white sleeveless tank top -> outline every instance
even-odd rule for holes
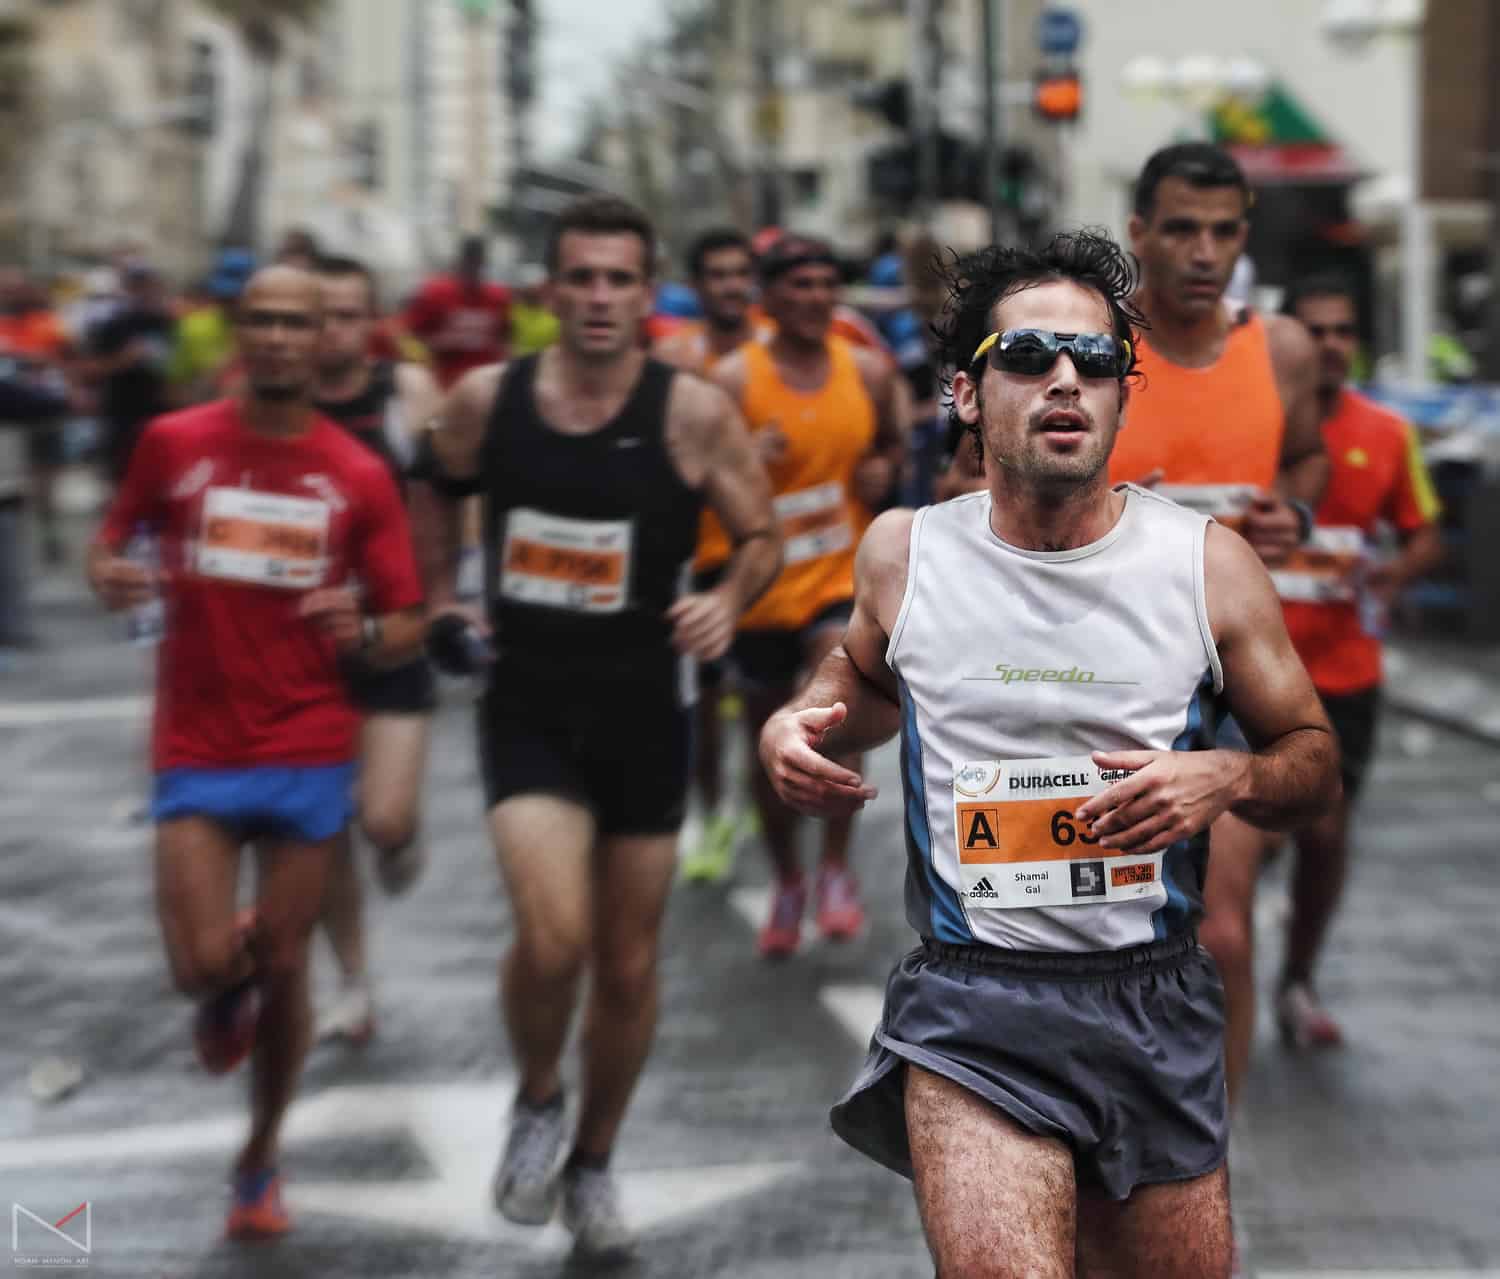
[[[906,839],[908,920],[923,937],[950,943],[1043,952],[1116,950],[1184,933],[1201,913],[1207,833],[1149,857],[1098,848],[1072,810],[1114,780],[1090,762],[1094,750],[1208,749],[1211,745],[1222,672],[1210,630],[1202,582],[1206,518],[1147,491],[1126,484],[1124,513],[1110,531],[1091,545],[1058,553],[1023,550],[1003,542],[991,529],[991,495],[983,491],[917,511],[911,533],[906,591],[886,656],[899,681]]]

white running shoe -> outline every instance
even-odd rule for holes
[[[1277,998],[1277,1018],[1283,1037],[1289,1045],[1302,1049],[1322,1049],[1341,1047],[1344,1035],[1340,1026],[1322,1005],[1310,985],[1300,982],[1293,982],[1284,987]]]
[[[505,1149],[491,1189],[496,1208],[508,1221],[523,1225],[545,1225],[553,1218],[561,1192],[560,1173],[565,1156],[566,1116],[562,1102],[536,1109],[517,1098],[512,1113]]]
[[[364,981],[344,985],[317,1020],[316,1035],[318,1040],[339,1039],[360,1047],[371,1039],[375,1030],[373,1002],[369,987]]]
[[[573,1166],[563,1173],[562,1221],[574,1237],[575,1250],[581,1255],[595,1261],[615,1261],[628,1259],[634,1252],[634,1236],[626,1224],[620,1206],[617,1186],[610,1171]]]

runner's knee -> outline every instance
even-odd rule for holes
[[[551,930],[527,929],[518,933],[514,953],[531,981],[546,984],[570,983],[578,978],[584,967],[587,947],[584,935],[565,929]]]
[[[607,1004],[628,1006],[641,1002],[655,986],[657,964],[654,939],[647,943],[634,942],[630,945],[614,947],[607,954],[601,955],[593,973],[596,998]]]
[[[418,819],[414,808],[375,799],[361,802],[360,825],[367,838],[383,853],[396,853],[408,845],[417,837]]]
[[[1226,911],[1206,914],[1199,929],[1200,941],[1210,952],[1221,971],[1243,972],[1252,964],[1252,926],[1239,911]]]
[[[212,994],[230,985],[239,975],[240,953],[231,934],[226,930],[222,936],[202,936],[189,939],[186,945],[169,950],[169,966],[175,990],[184,995],[199,998]]]

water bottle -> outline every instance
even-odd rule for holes
[[[125,549],[125,557],[134,564],[146,570],[151,576],[153,584],[151,598],[130,608],[127,619],[127,636],[132,644],[142,647],[153,646],[160,642],[164,632],[165,608],[159,587],[160,559],[156,536],[148,524],[138,522]]]

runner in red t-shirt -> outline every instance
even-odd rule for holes
[[[502,286],[485,282],[486,250],[483,239],[469,236],[463,242],[456,270],[452,275],[439,275],[426,281],[406,308],[406,328],[431,350],[439,383],[447,389],[465,373],[480,366],[502,362],[507,358],[510,335],[510,292]]]
[[[335,841],[348,822],[358,717],[346,700],[336,656],[355,653],[377,663],[399,663],[417,653],[423,638],[421,593],[407,521],[394,483],[381,459],[309,406],[322,321],[316,279],[281,265],[254,276],[241,300],[237,326],[246,381],[244,396],[157,418],[145,431],[88,560],[90,583],[110,609],[133,607],[152,598],[151,574],[119,550],[144,525],[159,539],[166,624],[160,655],[153,750],[158,912],[173,977],[180,991],[202,1000],[195,1031],[203,1064],[221,1073],[255,1050],[251,1133],[236,1165],[228,1234],[242,1238],[281,1234],[287,1227],[275,1164],[281,1119],[291,1100],[309,1038],[308,941],[318,917]],[[259,860],[259,897],[253,909],[235,914],[240,846],[253,841]]]
[[[1297,862],[1292,882],[1292,909],[1277,1004],[1278,1020],[1287,1040],[1304,1047],[1335,1046],[1343,1040],[1339,1026],[1317,999],[1313,979],[1315,965],[1342,891],[1347,868],[1349,813],[1374,752],[1382,673],[1379,619],[1407,584],[1431,570],[1444,555],[1437,521],[1440,511],[1413,429],[1405,421],[1344,385],[1358,341],[1357,308],[1350,286],[1336,279],[1309,280],[1297,286],[1285,309],[1305,324],[1319,348],[1319,396],[1330,477],[1309,542],[1272,573],[1283,599],[1288,631],[1314,682],[1341,743],[1344,796],[1320,821],[1296,833]],[[1382,524],[1394,527],[1404,543],[1397,557],[1380,562],[1368,555],[1372,537]]]

